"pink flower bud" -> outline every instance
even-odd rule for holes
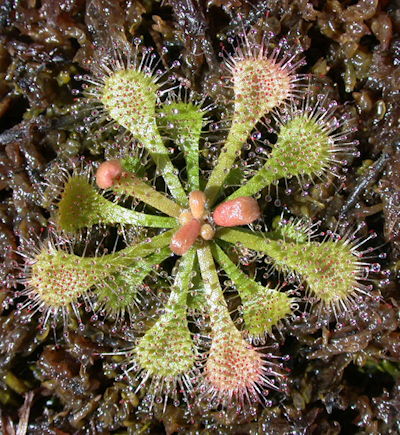
[[[215,230],[212,227],[212,226],[206,223],[201,226],[201,230],[200,233],[201,237],[205,240],[212,240],[215,234]]]
[[[184,210],[179,216],[178,220],[179,220],[180,225],[182,225],[182,226],[190,222],[193,218],[193,216],[191,212],[187,210]]]
[[[213,214],[213,218],[216,225],[227,227],[237,226],[249,224],[259,218],[261,214],[257,201],[251,197],[238,197],[238,198],[224,202],[216,208]]]
[[[178,230],[173,236],[170,243],[170,247],[171,251],[178,255],[183,255],[189,250],[196,240],[199,235],[201,226],[199,220],[193,219],[178,229]]]
[[[206,198],[204,193],[200,191],[192,191],[189,196],[189,203],[192,214],[195,219],[201,219],[203,216],[205,208]]]
[[[121,164],[119,160],[109,160],[102,163],[99,167],[96,173],[96,183],[100,189],[107,189],[113,186],[114,182],[120,178],[123,172]]]

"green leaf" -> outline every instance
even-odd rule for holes
[[[253,234],[243,231],[232,229],[223,229],[217,232],[217,237],[234,244],[249,249],[266,253],[278,269],[286,271],[292,271],[301,276],[307,283],[312,293],[326,305],[340,308],[341,304],[345,304],[353,299],[354,295],[362,286],[356,280],[362,276],[362,266],[358,261],[350,243],[346,240],[326,241],[322,243],[314,242],[299,243],[282,240],[275,240],[267,239],[264,233]]]
[[[239,267],[234,264],[223,250],[214,243],[212,250],[214,257],[227,274],[230,280],[233,281],[242,301],[243,312],[243,316],[247,329],[252,337],[261,337],[266,333],[271,333],[274,326],[278,326],[283,319],[291,315],[292,311],[291,306],[291,301],[288,295],[271,288],[263,286],[250,278],[241,271]]]
[[[139,262],[144,258],[161,248],[168,247],[173,231],[169,231],[114,253],[97,257],[83,257],[58,249],[50,243],[42,247],[38,255],[34,259],[28,284],[36,298],[48,307],[58,308],[67,306],[75,301],[94,286],[98,286],[110,276],[126,269]]]
[[[165,308],[165,312],[149,330],[145,334],[135,349],[135,353],[138,361],[141,367],[149,372],[150,375],[159,378],[166,378],[167,382],[179,376],[185,375],[191,371],[194,365],[196,355],[188,326],[186,314],[186,305],[187,295],[191,280],[191,274],[194,262],[195,254],[195,250],[191,249],[180,260],[176,277],[168,302]]]
[[[138,294],[143,287],[143,281],[150,273],[154,271],[154,267],[160,264],[172,254],[168,246],[161,249],[157,252],[145,258],[141,258],[129,267],[116,274],[111,275],[105,279],[96,286],[96,293],[98,301],[108,313],[119,318],[125,311],[129,312],[133,306],[137,304],[138,298]]]
[[[282,178],[305,177],[321,176],[330,164],[334,147],[334,141],[329,135],[329,131],[324,123],[319,122],[318,119],[314,118],[307,113],[300,113],[281,126],[278,137],[278,141],[274,146],[265,165],[245,184],[228,198],[231,199],[242,196],[251,196],[278,180]]]
[[[57,222],[61,229],[68,232],[76,232],[80,229],[98,224],[127,224],[135,226],[153,227],[160,228],[173,228],[177,226],[176,219],[160,216],[151,215],[127,209],[107,200],[101,195],[96,190],[88,181],[85,176],[76,175],[71,177],[65,185],[61,200],[58,207]]]
[[[153,77],[133,68],[113,72],[106,79],[102,90],[101,101],[110,116],[120,125],[124,127],[138,140],[144,145],[153,159],[159,172],[165,180],[174,198],[183,206],[187,204],[187,198],[182,186],[169,157],[168,152],[159,133],[156,123],[156,107],[158,86]]]

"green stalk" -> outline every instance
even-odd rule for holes
[[[236,160],[241,149],[252,129],[255,123],[239,123],[234,119],[225,144],[221,151],[216,164],[210,176],[205,189],[205,193],[210,207],[214,204],[217,199],[219,192],[223,185],[225,180],[229,174],[235,161]]]
[[[170,216],[178,218],[182,210],[181,206],[176,203],[144,182],[139,178],[132,174],[126,174],[111,187],[115,193],[132,196],[142,201],[160,211]]]
[[[157,171],[161,174],[170,190],[171,194],[181,206],[186,206],[188,202],[187,196],[177,175],[176,176],[176,171],[169,157],[167,148],[166,148],[158,131],[154,120],[154,125],[149,126],[150,131],[147,137],[138,138],[145,146],[157,166]],[[149,141],[148,137],[152,138]]]
[[[170,230],[161,234],[137,243],[136,245],[130,246],[120,251],[100,257],[95,259],[107,269],[111,269],[114,268],[114,271],[118,271],[122,267],[130,266],[134,260],[142,257],[146,257],[159,249],[161,249],[169,245],[171,238],[175,231],[176,230]],[[90,261],[90,258],[86,259]]]
[[[147,214],[128,209],[117,205],[109,201],[105,200],[108,203],[103,205],[103,221],[100,223],[108,223],[127,224],[135,226],[154,228],[164,228],[162,229],[174,228],[177,226],[177,222],[176,218],[152,215]]]
[[[192,278],[192,273],[194,268],[194,264],[196,256],[196,251],[192,248],[187,252],[179,262],[177,275],[176,275],[174,283],[170,297],[167,305],[166,310],[170,309],[173,311],[176,309],[183,310],[186,314],[187,301],[187,297],[189,290]]]
[[[278,180],[285,175],[270,163],[273,163],[268,160],[266,164],[251,178],[241,187],[228,197],[227,200],[235,199],[235,198],[243,196],[251,196],[257,193],[266,187],[271,185],[274,181]]]
[[[240,270],[238,266],[234,264],[228,256],[218,245],[214,244],[211,248],[214,259],[217,261],[227,274],[230,280],[234,282],[240,295],[242,299],[250,298],[259,291],[260,287],[264,290],[265,289],[256,282],[247,276]]]
[[[186,166],[188,179],[188,191],[196,191],[200,189],[199,170],[199,143],[197,138],[193,136],[185,136],[182,140],[182,146],[184,150],[184,154],[186,162]]]
[[[174,141],[183,151],[186,162],[186,166],[188,181],[188,191],[200,190],[199,179],[199,144],[203,121],[203,113],[195,104],[180,102],[173,102],[165,105],[160,109],[163,116],[158,119],[161,126]],[[173,126],[171,129],[169,126],[170,122]]]
[[[244,230],[239,230],[232,228],[221,228],[216,232],[216,237],[227,242],[234,244],[240,245],[247,248],[252,250],[264,252],[270,255],[270,251],[273,252],[272,246],[278,242],[263,237],[262,233],[257,234]]]
[[[232,322],[219,280],[212,253],[209,244],[197,249],[199,265],[204,284],[205,295],[208,305],[212,328],[216,328],[216,332],[219,332],[224,329],[236,328]]]

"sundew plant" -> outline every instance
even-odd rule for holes
[[[311,91],[312,79],[297,73],[303,62],[298,52],[285,53],[281,46],[263,38],[258,44],[250,31],[237,42],[237,48],[225,57],[220,74],[228,77],[233,98],[229,118],[221,120],[228,126],[222,145],[205,143],[204,135],[212,118],[215,123],[217,102],[208,101],[207,96],[199,98],[181,83],[172,82],[169,73],[159,70],[156,55],[136,44],[132,47],[116,48],[105,56],[103,52],[90,65],[91,73],[83,77],[83,94],[77,102],[85,108],[92,129],[114,128],[125,133],[116,136],[111,150],[105,149],[106,160],[97,165],[95,175],[85,169],[68,174],[61,188],[54,221],[60,235],[43,242],[26,264],[24,275],[26,303],[20,306],[40,315],[42,325],[63,319],[66,326],[71,312],[82,325],[82,307],[88,308],[94,315],[128,328],[140,309],[144,292],[151,291],[153,299],[166,294],[168,299],[161,310],[153,311],[146,320],[147,329],[124,355],[124,368],[135,390],[148,391],[151,405],[156,402],[200,400],[212,406],[235,406],[264,401],[270,389],[279,389],[285,378],[284,360],[270,350],[277,332],[296,315],[310,309],[332,313],[333,318],[354,311],[359,299],[368,295],[369,287],[363,283],[368,266],[360,249],[362,242],[353,234],[340,236],[332,231],[322,238],[314,226],[297,219],[282,219],[268,231],[263,221],[264,198],[270,187],[295,177],[300,184],[337,173],[355,149],[334,102],[324,95],[314,98]],[[91,234],[113,226],[135,235],[125,239],[125,246],[100,255],[75,254],[73,240],[87,228],[88,246]],[[254,131],[261,125],[277,138],[268,155],[262,154],[257,166],[247,165],[245,148],[249,141],[258,142]],[[286,276],[292,277],[290,286],[281,285]],[[267,270],[280,272],[269,280]]]

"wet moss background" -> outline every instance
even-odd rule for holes
[[[4,434],[17,434],[198,433],[339,434],[400,433],[400,330],[399,326],[400,212],[400,6],[399,0],[321,1],[170,0],[165,2],[126,0],[2,0],[0,7],[0,279],[2,304],[0,320],[0,426]],[[37,187],[43,181],[43,173],[57,172],[55,163],[66,164],[84,154],[87,160],[102,159],[103,147],[82,129],[83,119],[72,115],[73,89],[80,87],[73,76],[83,73],[94,44],[107,47],[114,39],[142,36],[146,44],[155,47],[165,67],[173,65],[173,72],[197,91],[209,95],[223,106],[230,100],[228,91],[221,92],[221,49],[231,50],[233,38],[250,25],[287,39],[287,46],[302,44],[307,62],[302,72],[315,74],[318,92],[329,92],[353,118],[358,130],[360,156],[354,159],[340,177],[310,186],[305,194],[293,184],[293,194],[287,196],[283,187],[263,204],[267,220],[281,212],[283,206],[294,215],[322,220],[323,229],[335,228],[340,216],[340,226],[355,227],[363,221],[362,236],[374,231],[378,234],[371,246],[379,246],[372,261],[381,263],[371,274],[375,291],[352,321],[336,328],[323,326],[316,316],[300,318],[283,331],[281,349],[290,356],[289,393],[271,393],[272,407],[251,409],[239,415],[216,412],[204,413],[199,403],[193,410],[193,423],[188,422],[183,407],[169,406],[165,415],[156,407],[153,418],[140,409],[140,397],[134,396],[124,381],[114,380],[118,372],[109,359],[98,354],[123,347],[125,336],[106,323],[87,322],[83,332],[72,329],[67,338],[55,337],[51,329],[39,334],[35,321],[29,322],[17,312],[19,300],[11,288],[22,258],[15,252],[23,239],[46,228],[52,205],[45,209]],[[376,297],[380,291],[384,301]]]

